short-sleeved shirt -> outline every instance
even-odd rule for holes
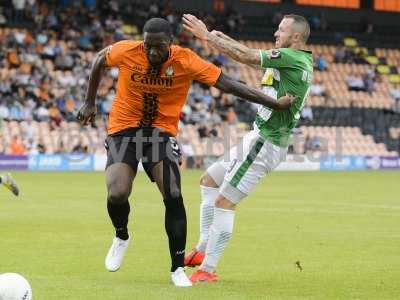
[[[289,48],[278,48],[280,49],[260,50],[261,60],[261,67],[265,69],[265,73],[261,82],[264,93],[276,99],[283,96],[287,93],[297,96],[295,102],[288,110],[280,111],[273,111],[266,107],[260,105],[256,118],[255,123],[259,130],[261,135],[275,144],[281,146],[287,146],[292,130],[296,125],[300,117],[300,112],[303,107],[308,96],[313,74],[313,60],[311,51],[300,50]]]
[[[106,62],[108,66],[117,67],[119,71],[115,98],[109,116],[108,134],[116,133],[127,128],[146,127],[154,127],[162,129],[175,136],[177,132],[180,113],[187,97],[188,91],[193,80],[198,81],[211,86],[215,84],[221,73],[221,69],[201,58],[191,50],[174,45],[170,47],[169,59],[159,69],[151,68],[145,53],[143,41],[136,41],[124,40],[110,46],[106,55]]]

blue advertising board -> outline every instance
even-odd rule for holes
[[[394,169],[400,169],[400,157],[391,157],[373,156],[370,156],[366,157],[366,165],[367,169],[377,170]]]
[[[366,160],[364,156],[337,156],[331,155],[333,156],[325,156],[321,157],[320,164],[320,170],[362,170],[366,169]]]
[[[0,169],[3,170],[24,170],[28,169],[28,156],[24,155],[0,155]]]
[[[37,155],[30,155],[29,160],[28,169],[31,170],[56,171],[89,171],[94,169],[94,160],[93,155],[81,154],[39,154]]]
[[[107,159],[105,155],[71,154],[38,154],[36,155],[23,155],[19,156],[11,155],[0,155],[0,170],[29,170],[52,171],[81,171],[104,170]],[[400,157],[364,156],[322,156],[319,160],[312,163],[308,161],[296,162],[296,164],[290,160],[283,162],[280,168],[287,170],[302,170],[304,169],[315,170],[378,170],[395,169],[400,170]]]

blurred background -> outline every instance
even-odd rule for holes
[[[175,36],[175,43],[192,49],[206,59],[221,67],[225,73],[257,88],[264,73],[233,61],[201,43],[181,28],[182,13],[193,13],[207,24],[208,28],[222,31],[253,48],[274,48],[273,35],[284,14],[292,13],[301,14],[309,20],[312,30],[308,48],[313,51],[315,63],[314,78],[309,99],[302,112],[300,123],[294,134],[288,158],[279,168],[286,169],[318,170],[323,169],[373,169],[400,168],[400,47],[400,0],[269,0],[247,1],[234,0],[192,1],[110,1],[90,0],[78,1],[0,0],[0,169],[58,170],[102,170],[106,161],[104,145],[108,115],[115,93],[115,80],[118,75],[118,69],[109,69],[100,86],[97,99],[98,114],[95,123],[82,129],[75,119],[76,110],[82,105],[87,86],[91,63],[96,53],[104,47],[122,39],[141,39],[141,28],[150,17],[164,17],[172,24]],[[180,117],[179,140],[185,157],[183,168],[202,168],[214,160],[237,142],[251,128],[257,109],[256,105],[194,82]]]

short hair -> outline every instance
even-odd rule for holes
[[[172,30],[169,22],[166,20],[162,18],[150,18],[145,24],[143,28],[143,33],[147,32],[150,33],[165,33],[168,37],[172,37]]]
[[[293,19],[293,23],[295,31],[300,33],[302,34],[304,43],[306,43],[310,35],[310,26],[307,20],[302,16],[294,14],[287,14],[289,15],[285,15],[284,18],[288,18]]]

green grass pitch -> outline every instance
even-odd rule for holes
[[[115,273],[105,272],[104,259],[114,233],[106,212],[104,174],[100,172],[87,173],[17,172],[13,174],[19,182],[23,193],[16,199],[5,188],[0,188],[0,272],[21,272],[32,284],[34,300],[47,300],[202,299],[388,299],[400,299],[400,172],[277,172],[269,175],[240,206],[236,215],[233,237],[225,252],[218,269],[220,282],[208,285],[202,284],[186,289],[177,289],[170,284],[167,240],[164,231],[164,208],[156,187],[141,173],[137,176],[131,200],[132,209],[130,227],[133,240],[121,269]],[[183,171],[183,186],[188,218],[188,250],[197,242],[199,199],[198,181],[201,173],[197,171]]]

